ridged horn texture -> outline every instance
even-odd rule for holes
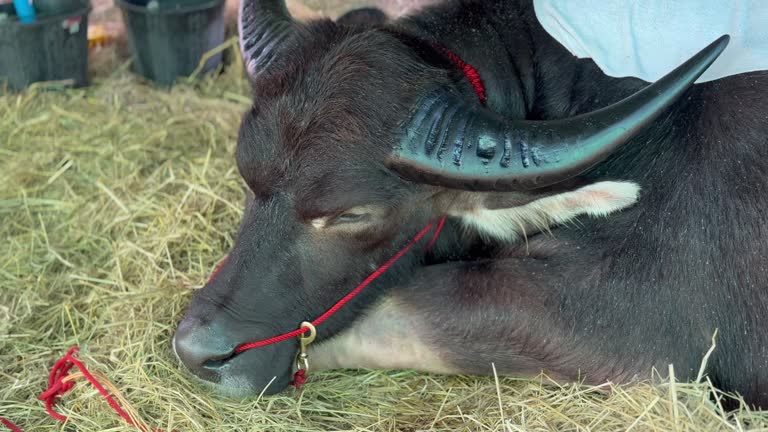
[[[730,38],[725,34],[661,79],[619,102],[596,111],[569,118],[549,121],[533,121],[505,119],[474,102],[466,102],[444,88],[433,92],[419,103],[406,124],[400,143],[387,160],[387,166],[404,178],[414,181],[444,187],[476,191],[512,191],[529,190],[549,186],[576,176],[604,160],[613,152],[632,138],[682,95],[725,49]]]
[[[238,28],[241,53],[249,76],[256,78],[262,71],[266,69],[279,52],[281,47],[291,34],[294,26],[294,22],[283,0],[241,0],[238,17]]]

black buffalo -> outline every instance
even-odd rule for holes
[[[240,14],[242,52],[253,83],[254,105],[243,118],[236,155],[238,167],[248,189],[245,213],[235,245],[220,273],[196,295],[173,340],[177,354],[193,373],[229,394],[276,393],[289,384],[297,347],[295,339],[236,354],[237,345],[287,332],[320,315],[433,219],[448,214],[446,226],[432,250],[422,242],[351,303],[320,326],[310,354],[310,367],[414,368],[441,373],[491,373],[493,363],[500,374],[532,376],[543,370],[556,378],[623,382],[674,366],[677,378],[694,379],[717,328],[719,345],[707,364],[706,373],[719,388],[739,391],[752,403],[765,406],[768,401],[768,229],[766,225],[768,169],[768,72],[755,72],[690,86],[726,46],[728,37],[700,43],[705,50],[653,85],[634,78],[607,78],[591,60],[574,58],[539,26],[530,0],[449,1],[410,17],[388,22],[370,10],[341,20],[300,23],[291,18],[282,1],[244,1]],[[580,217],[577,223],[562,224],[577,217],[619,211],[607,219]],[[477,72],[485,94],[480,93],[464,63]]]

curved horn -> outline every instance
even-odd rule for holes
[[[270,64],[281,45],[292,32],[294,22],[283,0],[241,0],[238,17],[238,28],[241,53],[249,75],[254,78]]]
[[[433,185],[477,191],[502,191],[529,190],[548,186],[577,176],[605,159],[650,123],[682,94],[717,59],[729,42],[729,35],[723,35],[670,73],[634,94],[612,105],[596,111],[565,119],[546,121],[507,120],[477,104],[462,102],[459,97],[446,90],[437,90],[422,100],[406,125],[400,144],[386,161],[388,167],[405,178]]]

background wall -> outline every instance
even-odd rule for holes
[[[307,18],[313,16],[323,16],[336,17],[340,14],[352,8],[373,5],[379,7],[391,16],[396,16],[413,10],[425,4],[436,3],[438,0],[287,0],[288,7],[297,18]],[[113,0],[91,0],[93,5],[92,18],[98,21],[115,22],[119,21],[119,11],[115,10]],[[230,21],[236,20],[236,13],[239,0],[227,0],[227,8]]]
[[[439,2],[441,0],[285,0],[294,17],[304,20],[315,17],[324,17],[335,18],[347,11],[358,7],[375,6],[380,8],[390,16],[394,17],[411,12],[425,5]],[[90,59],[92,71],[110,71],[120,66],[130,55],[120,11],[115,5],[115,0],[90,0],[92,5],[92,12],[90,16],[90,23],[103,25],[106,29],[115,39],[106,49],[98,49],[92,52]],[[237,31],[237,11],[240,0],[226,0],[227,28],[227,35],[235,35]]]

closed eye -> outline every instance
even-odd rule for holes
[[[317,229],[339,227],[340,229],[353,228],[357,228],[365,226],[384,216],[384,209],[377,206],[367,205],[363,205],[341,211],[333,215],[315,218],[310,221],[312,225]]]
[[[357,223],[366,221],[366,220],[370,219],[370,214],[364,213],[344,213],[332,219],[334,224]]]

